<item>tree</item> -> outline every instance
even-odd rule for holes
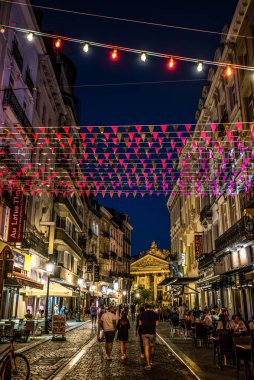
[[[142,303],[151,302],[153,298],[153,292],[149,289],[145,289],[145,288],[141,286],[137,286],[139,287],[137,288],[131,293],[132,301],[136,303]]]

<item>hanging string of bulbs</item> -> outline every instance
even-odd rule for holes
[[[83,52],[87,54],[91,46],[104,48],[110,50],[110,59],[117,62],[120,58],[120,51],[137,54],[140,56],[140,59],[144,64],[150,56],[167,59],[167,66],[169,70],[174,70],[177,61],[191,62],[197,64],[197,72],[202,72],[204,68],[204,65],[215,66],[220,67],[224,69],[224,75],[227,77],[231,77],[235,69],[251,71],[254,71],[254,67],[250,66],[242,65],[235,63],[231,63],[219,61],[215,61],[204,59],[200,59],[170,54],[161,53],[152,51],[143,51],[138,49],[107,44],[93,41],[88,41],[71,37],[47,33],[39,31],[22,28],[15,26],[1,24],[0,27],[0,32],[4,34],[7,29],[22,33],[25,33],[28,41],[32,43],[36,36],[49,38],[53,40],[54,47],[59,51],[62,47],[64,41],[69,42],[77,43],[82,46]]]

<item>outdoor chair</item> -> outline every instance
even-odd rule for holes
[[[248,365],[250,364],[251,360],[251,354],[242,350],[239,349],[235,346],[238,344],[250,344],[251,340],[250,336],[242,336],[238,337],[234,337],[233,339],[235,350],[236,370],[237,380],[239,379],[239,373],[241,365],[242,364],[243,364],[245,376],[245,379],[249,378],[248,377]]]
[[[197,323],[196,322],[195,327],[193,334],[193,341],[194,347],[203,346],[201,345],[208,346],[209,344],[209,336],[207,327],[205,324]]]
[[[217,355],[218,353],[218,363],[221,370],[222,370],[225,364],[225,359],[227,363],[234,364],[235,362],[235,348],[234,344],[233,337],[231,334],[227,334],[221,333],[223,334],[219,334],[219,341]]]

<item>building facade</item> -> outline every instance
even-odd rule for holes
[[[144,289],[148,290],[150,295],[150,299],[146,300],[156,304],[169,304],[170,297],[165,286],[161,286],[159,285],[164,279],[168,277],[170,272],[169,263],[169,257],[170,253],[169,250],[163,249],[159,249],[154,241],[153,241],[149,250],[141,253],[137,258],[133,260],[130,266],[130,272],[133,278],[132,285],[132,291],[133,297],[132,302],[139,302],[139,289]]]
[[[253,252],[254,244],[253,199],[253,183],[251,166],[252,154],[252,140],[251,136],[254,118],[253,97],[253,80],[251,71],[241,70],[233,70],[233,75],[227,77],[223,67],[209,69],[210,86],[204,86],[196,115],[197,125],[182,150],[179,162],[179,170],[185,173],[184,179],[179,179],[168,201],[171,223],[172,252],[180,259],[182,254],[186,255],[184,276],[198,276],[195,286],[201,307],[227,307],[231,315],[238,312],[248,320],[253,314],[254,309],[253,290]],[[224,28],[220,46],[215,53],[215,61],[254,66],[254,45],[237,35],[253,35],[254,13],[254,5],[252,1],[239,1],[230,26]],[[186,162],[190,163],[193,169],[191,177],[185,170]]]

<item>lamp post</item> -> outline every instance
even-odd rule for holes
[[[49,261],[46,265],[46,271],[48,275],[47,282],[47,290],[46,297],[45,314],[45,334],[49,334],[48,319],[48,313],[49,297],[49,293],[50,275],[53,273],[54,269],[54,264],[50,262]]]
[[[76,321],[79,322],[80,322],[80,301],[81,291],[81,287],[83,284],[83,280],[84,279],[80,278],[78,280],[79,289],[78,296],[77,310],[77,314]]]

